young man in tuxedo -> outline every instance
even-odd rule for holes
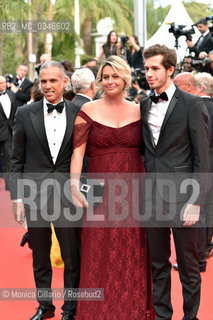
[[[200,208],[204,201],[206,181],[202,174],[208,170],[208,115],[201,99],[176,88],[171,79],[175,70],[176,62],[176,51],[157,44],[148,48],[144,52],[144,57],[146,77],[150,87],[155,92],[141,102],[141,110],[143,125],[143,134],[145,146],[145,166],[146,174],[144,178],[143,195],[143,211],[152,265],[153,285],[153,299],[157,320],[171,320],[173,312],[171,301],[171,264],[169,260],[171,252],[170,243],[170,234],[172,229],[176,249],[180,278],[183,290],[183,300],[184,320],[196,320],[200,301],[200,288],[201,282],[196,242],[196,229],[192,227],[199,220]]]
[[[12,83],[8,83],[8,85],[11,91],[15,93],[15,104],[16,108],[25,104],[30,100],[30,92],[32,85],[33,87],[33,82],[32,82],[27,78],[26,77],[28,71],[28,67],[26,65],[22,64],[21,64],[17,67],[16,72],[17,73],[15,77],[13,77]]]
[[[15,94],[9,90],[7,90],[5,77],[1,76],[0,77],[0,138],[1,156],[3,176],[5,180],[5,189],[9,191],[9,183],[10,161],[10,155],[12,139],[12,132],[14,124],[14,118],[16,109],[14,103],[15,98]]]
[[[43,320],[54,316],[55,307],[52,302],[51,291],[52,270],[50,261],[51,233],[50,222],[54,224],[55,230],[60,246],[62,258],[64,262],[64,288],[78,288],[79,280],[80,257],[78,237],[78,230],[72,223],[71,215],[75,212],[70,197],[70,162],[72,151],[72,137],[75,118],[78,110],[70,101],[63,99],[63,91],[67,84],[68,79],[63,68],[60,63],[52,61],[42,64],[40,72],[40,83],[44,98],[27,106],[19,107],[16,114],[11,159],[11,197],[13,201],[12,209],[16,220],[21,224],[26,216],[33,255],[33,262],[34,276],[37,290],[38,312],[29,320]],[[76,301],[65,300],[62,307],[63,313],[62,320],[73,320],[76,308]],[[30,188],[21,187],[19,183],[26,184],[24,178],[31,182]],[[33,198],[29,197],[33,194]]]

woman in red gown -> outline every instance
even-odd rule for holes
[[[98,73],[97,82],[103,91],[103,98],[86,104],[82,108],[77,117],[74,130],[74,150],[71,161],[71,189],[74,203],[81,207],[88,207],[87,201],[79,189],[79,179],[85,152],[89,155],[90,159],[88,170],[88,174],[95,173],[105,178],[105,184],[102,202],[94,210],[94,214],[104,216],[107,222],[110,214],[111,194],[108,182],[110,178],[122,178],[129,188],[125,198],[124,207],[129,209],[126,225],[121,227],[115,223],[113,227],[107,223],[105,227],[88,227],[86,213],[83,220],[82,234],[80,288],[103,288],[105,298],[101,301],[78,301],[76,320],[116,320],[120,319],[125,320],[129,319],[142,320],[155,319],[152,301],[151,269],[148,254],[145,230],[138,224],[133,223],[133,210],[137,201],[140,208],[138,197],[134,197],[135,191],[130,182],[134,176],[141,180],[144,167],[140,152],[142,137],[141,119],[139,106],[125,99],[125,91],[131,83],[131,73],[129,67],[124,60],[116,56],[110,56],[101,66]],[[121,206],[116,205],[116,214],[121,212]],[[141,199],[142,190],[139,194]]]

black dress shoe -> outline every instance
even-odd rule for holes
[[[74,316],[72,314],[68,313],[62,313],[62,319],[60,320],[74,320]]]
[[[35,315],[31,318],[29,319],[32,320],[43,320],[51,318],[55,316],[55,307],[54,307],[47,309],[46,307],[40,306],[39,306],[37,311]]]
[[[23,236],[22,240],[20,244],[20,246],[22,246],[23,247],[27,242],[28,244],[28,246],[31,250],[32,248],[32,246],[30,241],[29,232],[26,232]]]

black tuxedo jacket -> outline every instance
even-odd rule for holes
[[[193,202],[200,205],[203,204],[205,193],[205,185],[206,181],[202,174],[208,171],[208,152],[209,144],[208,115],[206,109],[203,104],[202,99],[180,90],[177,88],[168,107],[161,129],[157,145],[155,146],[151,130],[148,123],[148,117],[151,106],[151,99],[148,97],[141,102],[141,112],[143,124],[143,135],[145,146],[145,170],[148,174],[145,175],[146,178],[151,179],[153,185],[162,191],[162,187],[161,183],[166,180],[172,188],[172,196],[166,188],[161,198],[166,202],[183,203],[188,201],[191,195],[192,190],[189,188],[185,191],[180,192],[181,183],[186,179],[194,178],[200,185],[200,192],[197,199]],[[144,187],[144,198],[147,199],[152,196],[152,188],[148,188]]]
[[[11,186],[11,199],[23,199],[24,203],[26,203],[24,198],[29,198],[30,194],[34,192],[33,199],[38,206],[42,207],[41,203],[40,203],[42,196],[47,200],[52,196],[53,188],[43,189],[41,188],[41,184],[48,180],[46,179],[53,179],[55,182],[54,186],[58,190],[59,200],[64,205],[70,204],[70,185],[67,185],[66,191],[64,191],[64,183],[70,179],[70,163],[73,146],[72,145],[72,138],[74,123],[78,110],[70,101],[65,100],[67,123],[65,134],[58,156],[55,163],[53,163],[46,135],[44,121],[43,100],[24,106],[18,108],[16,114],[12,146],[11,157],[11,172],[10,176]],[[23,186],[22,179],[28,179],[29,180],[30,188],[24,188]],[[18,179],[21,179],[19,182],[19,189],[18,186]]]
[[[14,120],[16,109],[14,101],[15,101],[15,94],[9,90],[6,91],[10,99],[11,103],[11,109],[9,118],[7,118],[5,114],[2,106],[0,102],[0,142],[5,141],[10,137],[11,137],[14,125]]]
[[[212,173],[213,171],[213,98],[211,98],[203,97],[202,99],[207,110],[209,114],[209,118],[211,127],[210,134],[209,154],[210,164],[210,168],[209,168]]]
[[[72,101],[73,103],[79,107],[79,111],[81,107],[86,103],[92,100],[90,100],[90,99],[84,96],[77,94]]]
[[[29,79],[25,78],[24,81],[23,81],[15,94],[15,102],[16,108],[25,104],[30,100],[30,92],[32,85],[33,87],[33,81],[32,83]],[[15,77],[14,80],[15,82]]]
[[[197,47],[199,39],[198,40],[192,48],[190,48],[190,52],[194,52],[197,58],[199,54],[199,53],[205,51],[203,52],[209,53],[212,49],[213,51],[213,41],[211,37],[211,33],[209,32],[204,38],[200,46],[198,47],[200,48]]]

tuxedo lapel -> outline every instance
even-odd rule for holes
[[[142,101],[141,107],[142,105],[141,110],[141,115],[143,123],[147,128],[149,135],[150,141],[151,139],[151,143],[153,147],[154,149],[155,147],[154,138],[150,127],[148,122],[149,110],[150,112],[152,102],[150,98],[148,97],[144,102],[144,104]]]
[[[32,108],[29,112],[30,117],[32,122],[33,127],[41,145],[45,153],[47,153],[50,160],[52,163],[52,159],[48,143],[45,129],[44,118],[43,103],[43,99],[39,101],[39,102],[32,106]]]
[[[2,115],[3,115],[6,120],[8,118],[6,116],[2,105],[0,101],[0,113],[2,113]]]

